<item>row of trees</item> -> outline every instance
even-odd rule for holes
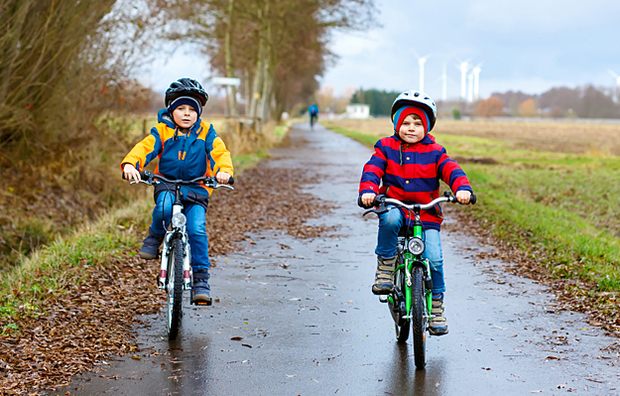
[[[490,98],[479,102],[476,111],[477,116],[500,116],[505,115],[530,117],[537,116],[547,116],[556,118],[567,117],[594,118],[620,118],[620,104],[614,102],[609,92],[604,89],[597,88],[593,86],[586,86],[573,89],[564,87],[553,88],[539,95],[530,95],[519,92],[494,93]]]
[[[294,104],[300,101],[307,102],[318,88],[316,77],[322,75],[327,65],[334,59],[327,49],[330,28],[362,29],[373,23],[373,0],[154,0],[156,5],[164,11],[166,20],[174,22],[168,26],[166,38],[185,42],[189,41],[199,45],[202,52],[208,56],[212,69],[227,77],[242,78],[241,90],[243,94],[247,116],[268,119],[291,109]],[[237,111],[237,88],[230,87],[228,108],[234,116]]]

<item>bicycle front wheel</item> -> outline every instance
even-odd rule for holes
[[[181,239],[176,238],[171,241],[172,246],[168,258],[168,263],[167,302],[167,327],[169,340],[173,340],[177,337],[182,315],[183,281],[183,257],[184,251]]]
[[[405,296],[404,294],[406,286],[405,271],[403,269],[396,271],[394,277],[394,281],[395,291],[392,297],[394,302],[390,307],[395,323],[395,330],[398,343],[405,343],[409,337],[411,325],[410,320],[403,318],[407,315],[405,301]]]
[[[426,362],[426,336],[428,324],[428,319],[425,292],[425,283],[424,268],[416,266],[412,272],[412,318],[411,322],[413,331],[413,344],[415,365],[417,369],[424,369]]]

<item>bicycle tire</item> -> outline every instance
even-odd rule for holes
[[[184,252],[182,242],[180,238],[174,238],[171,242],[172,245],[168,261],[167,303],[167,327],[169,340],[175,340],[178,334],[178,329],[180,325],[182,314],[183,292],[183,256]]]
[[[405,271],[402,269],[396,272],[394,278],[395,292],[393,295],[394,301],[394,305],[389,308],[393,310],[393,316],[395,323],[395,329],[397,341],[400,343],[405,343],[409,337],[411,325],[410,320],[402,319],[403,315],[407,315],[404,298],[404,292],[406,285]]]
[[[415,365],[417,369],[423,369],[426,364],[426,340],[428,321],[424,281],[425,279],[423,267],[415,266],[412,271],[412,318],[411,322],[413,331],[413,344]]]

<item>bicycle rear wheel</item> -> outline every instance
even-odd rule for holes
[[[423,267],[415,266],[412,272],[412,315],[413,343],[415,365],[417,369],[424,369],[426,362],[426,337],[428,322],[424,279],[425,281],[424,271]]]
[[[394,276],[394,282],[395,290],[392,296],[394,302],[390,304],[390,307],[395,324],[395,329],[397,341],[400,343],[405,343],[409,337],[411,325],[410,320],[404,319],[402,318],[407,315],[406,309],[404,292],[406,285],[405,273],[404,268],[396,272]]]
[[[167,301],[167,327],[169,340],[173,340],[177,337],[182,315],[183,281],[183,254],[184,254],[182,242],[180,238],[176,238],[171,241],[171,250],[168,256],[168,264]]]

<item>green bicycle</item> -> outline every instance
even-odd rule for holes
[[[376,197],[372,205],[377,207],[366,211],[363,215],[370,213],[382,214],[390,210],[387,205],[399,207],[412,211],[414,215],[413,226],[403,226],[399,234],[397,246],[397,261],[394,276],[394,290],[391,294],[379,296],[381,303],[387,303],[394,321],[397,341],[404,344],[410,336],[410,330],[413,330],[413,348],[415,365],[417,369],[423,369],[426,364],[426,338],[431,316],[432,300],[432,282],[430,268],[430,262],[422,256],[425,250],[424,235],[424,228],[420,219],[420,210],[430,210],[440,203],[444,202],[457,203],[456,197],[447,190],[443,197],[439,197],[427,204],[406,204],[396,199],[386,197],[382,195]],[[470,201],[471,205],[476,202],[476,197],[472,194]]]

